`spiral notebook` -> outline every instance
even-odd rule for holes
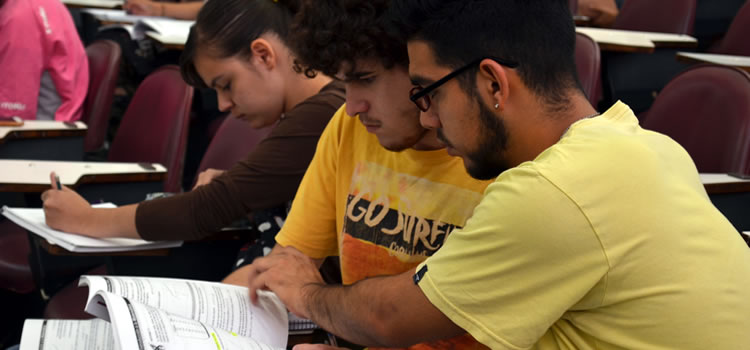
[[[298,317],[290,312],[289,315],[289,334],[295,335],[296,334],[308,334],[313,333],[313,331],[321,328],[311,320]]]

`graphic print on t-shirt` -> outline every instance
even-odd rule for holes
[[[379,164],[363,162],[355,167],[348,196],[340,248],[343,283],[352,283],[366,277],[397,274],[412,268],[436,252],[451,232],[464,224],[481,198],[481,194],[449,184],[434,182],[423,178],[396,172]]]

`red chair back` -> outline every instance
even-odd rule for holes
[[[119,71],[121,56],[121,47],[111,40],[97,40],[85,48],[89,64],[89,88],[84,107],[82,121],[86,123],[88,127],[83,149],[87,152],[96,151],[102,147],[106,137],[115,87]]]
[[[274,128],[255,129],[251,127],[249,123],[230,116],[225,118],[221,125],[216,132],[201,161],[198,171],[199,173],[209,168],[223,170],[227,170],[236,163],[246,157]]]
[[[600,49],[597,43],[589,37],[580,33],[576,33],[576,40],[575,59],[579,80],[581,84],[584,92],[593,106],[595,107],[601,97],[601,64]]]
[[[577,14],[578,0],[569,0],[569,6],[570,10],[573,15]]]
[[[137,89],[127,109],[113,141],[107,159],[114,162],[147,162],[160,163],[168,169],[167,177],[164,184],[164,192],[180,192],[182,174],[186,149],[189,115],[194,90],[182,80],[179,70],[176,66],[165,66],[150,74]]]
[[[713,65],[698,65],[689,68],[670,81],[657,97],[642,124],[644,128],[657,131],[668,135],[684,147],[694,160],[699,172],[723,172],[750,171],[748,159],[750,155],[750,75],[736,68]]]
[[[750,38],[747,37],[750,33],[750,1],[747,1],[738,12],[727,31],[725,35],[715,50],[710,50],[716,53],[735,55],[750,56]]]
[[[681,34],[692,34],[695,22],[696,4],[696,0],[627,0],[624,3],[613,25],[614,29],[632,30]]]

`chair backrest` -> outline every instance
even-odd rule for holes
[[[579,79],[581,83],[584,92],[588,98],[592,105],[596,106],[601,96],[601,64],[600,49],[597,43],[589,37],[580,33],[576,33],[576,40],[575,59]]]
[[[151,74],[142,82],[136,91],[127,109],[110,148],[107,160],[115,162],[151,162],[163,164],[169,170],[164,185],[164,192],[180,192],[182,174],[186,149],[189,115],[194,90],[182,80],[179,70],[176,66],[164,66]]]
[[[87,124],[88,128],[84,144],[84,151],[89,152],[95,151],[101,148],[105,140],[107,132],[114,93],[119,71],[121,56],[121,49],[118,44],[110,40],[97,40],[85,48],[89,64],[89,88],[86,98],[82,120]]]
[[[750,56],[750,38],[747,37],[750,35],[750,1],[747,1],[740,9],[732,21],[725,35],[715,50],[710,50],[716,53],[747,56]]]
[[[243,159],[269,134],[273,127],[261,129],[255,129],[251,127],[249,123],[233,117],[227,116],[224,120],[219,128],[216,132],[201,161],[198,171],[199,173],[209,168],[224,170],[228,169],[237,162]]]
[[[700,172],[746,172],[750,170],[748,159],[750,155],[750,75],[736,68],[714,65],[698,65],[689,68],[678,75],[666,85],[657,97],[642,124],[644,128],[657,131],[668,135],[684,147],[691,156]]]
[[[613,25],[614,29],[645,31],[681,34],[692,34],[695,22],[696,4],[696,0],[626,0],[623,5]]]
[[[569,6],[570,10],[573,15],[577,14],[578,0],[569,0]]]

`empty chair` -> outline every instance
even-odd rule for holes
[[[118,76],[121,58],[121,50],[118,44],[109,40],[98,40],[85,47],[89,64],[89,89],[86,98],[82,120],[88,127],[84,145],[84,151],[92,152],[102,148],[106,137],[115,88]]]
[[[203,157],[199,166],[198,173],[209,168],[224,170],[228,169],[237,162],[242,159],[270,133],[273,127],[261,129],[255,129],[251,127],[249,123],[230,116],[225,118],[221,125],[216,132]]]
[[[29,243],[26,231],[12,222],[0,217],[0,288],[21,294],[30,293],[36,289],[36,284],[33,278],[28,258],[30,253]]]
[[[627,0],[624,3],[613,26],[614,29],[645,31],[681,34],[692,34],[694,26],[696,9],[696,0],[661,0],[657,1],[649,0]]]
[[[189,114],[194,90],[182,80],[179,70],[176,66],[165,66],[150,74],[138,87],[127,109],[109,150],[108,160],[114,162],[142,162],[159,163],[165,166],[168,170],[164,185],[164,192],[181,192],[182,173],[186,148]]]
[[[664,133],[684,147],[693,159],[700,172],[749,172],[748,159],[750,152],[750,77],[747,73],[732,67],[712,65],[698,65],[688,69],[669,82],[657,97],[642,124],[644,128]]]
[[[748,38],[748,34],[750,34],[750,1],[747,1],[738,12],[732,21],[729,28],[721,41],[716,48],[710,50],[715,53],[734,55],[750,56],[750,38]]]
[[[576,38],[575,60],[579,79],[581,83],[584,92],[588,98],[592,105],[596,106],[601,97],[601,65],[600,50],[598,44],[591,38],[581,33],[577,33]]]

